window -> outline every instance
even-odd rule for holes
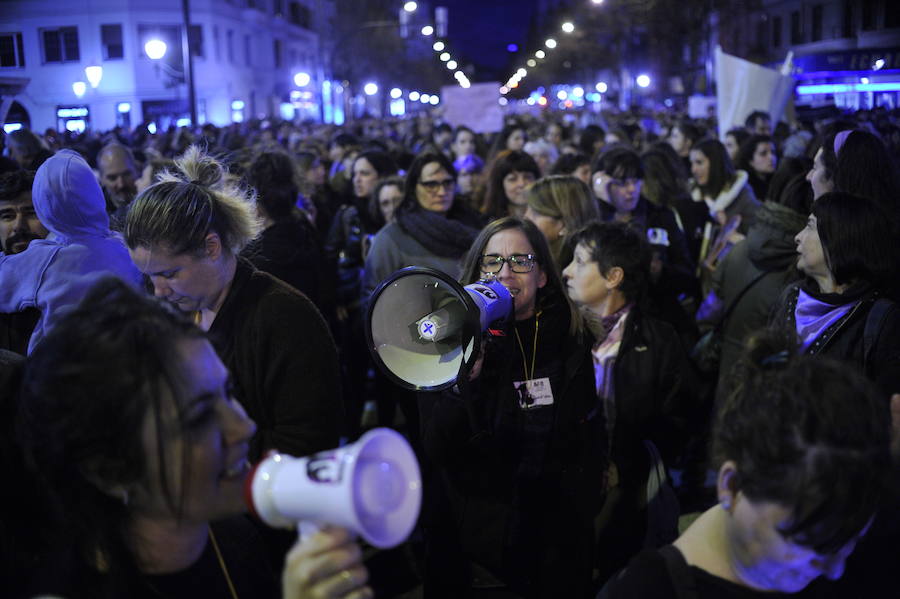
[[[25,63],[22,36],[20,31],[15,33],[0,33],[0,67],[24,67]]]
[[[900,10],[887,8],[885,12],[885,28],[895,28],[900,27]]]
[[[252,66],[251,55],[251,35],[244,35],[244,48],[245,66]]]
[[[229,63],[234,64],[234,34],[233,30],[228,30],[226,36],[226,43],[227,55]]]
[[[213,34],[214,52],[216,62],[221,62],[221,56],[220,39],[218,26],[214,25],[213,28]]]
[[[812,7],[811,39],[811,41],[819,41],[822,39],[823,21],[823,4],[817,4]]]
[[[290,22],[301,27],[309,29],[311,20],[310,10],[305,6],[295,1],[290,2]]]
[[[118,60],[125,57],[125,44],[122,43],[122,25],[100,25],[100,41],[103,45],[103,60]]]
[[[876,11],[877,9],[875,0],[864,0],[862,3],[861,26],[862,30],[872,30],[876,28]]]
[[[795,11],[791,13],[791,44],[801,44],[803,40],[801,22],[801,15],[799,11]]]
[[[781,16],[777,16],[773,18],[772,41],[772,45],[776,48],[781,47],[782,43],[782,38],[783,20]]]
[[[40,31],[43,44],[44,60],[45,63],[59,62],[76,62],[80,60],[78,33],[76,27],[63,27],[56,29],[43,29]]]
[[[193,56],[202,58],[205,56],[204,49],[202,29],[201,25],[193,24],[189,26],[188,33],[188,40],[191,50]],[[180,34],[180,27],[179,29],[179,36]]]
[[[282,65],[282,41],[276,38],[273,42],[273,48],[274,66],[279,69]]]
[[[282,17],[284,14],[284,0],[273,0],[273,14],[277,17]]]
[[[844,9],[842,28],[843,38],[853,37],[853,0],[845,0],[843,8]]]

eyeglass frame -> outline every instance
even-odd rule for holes
[[[482,254],[479,260],[479,267],[481,272],[491,274],[498,274],[503,270],[504,264],[509,265],[511,272],[519,274],[526,274],[534,271],[534,267],[538,262],[537,256],[533,254],[512,254],[506,257],[496,254]],[[485,268],[484,261],[486,257],[490,257],[495,258],[494,265],[499,264],[499,268],[492,271]],[[530,260],[531,264],[529,270],[516,270],[514,266],[520,266],[516,259],[523,259]]]
[[[422,186],[428,193],[433,194],[438,193],[439,189],[442,188],[446,191],[451,191],[455,189],[456,183],[456,178],[448,178],[438,181],[418,181],[417,184]]]

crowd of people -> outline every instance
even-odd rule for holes
[[[874,597],[891,582],[893,543],[900,539],[900,489],[892,451],[900,444],[900,258],[895,241],[900,230],[900,113],[878,109],[775,124],[757,111],[719,139],[715,122],[667,112],[509,114],[496,134],[451,126],[434,114],[331,125],[266,121],[149,133],[144,126],[95,134],[11,132],[0,164],[0,370],[3,409],[2,462],[16,484],[0,524],[3,587],[14,597],[362,597],[396,595],[400,569],[429,597],[738,597]],[[304,539],[268,529],[245,514],[242,490],[250,465],[272,450],[302,456],[336,447],[375,425],[398,428],[409,439],[423,468],[425,500],[417,528],[398,558],[379,560],[347,531],[333,526]],[[509,289],[514,307],[484,333],[478,361],[443,392],[412,392],[375,367],[365,338],[370,299],[384,280],[408,265],[438,269],[464,285],[491,279]]]

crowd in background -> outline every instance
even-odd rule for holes
[[[882,109],[824,113],[788,124],[756,111],[720,139],[714,121],[667,112],[509,114],[496,134],[449,126],[438,114],[358,121],[342,126],[255,120],[225,127],[174,128],[151,135],[145,126],[95,133],[17,130],[5,136],[0,168],[0,345],[3,368],[3,462],[26,481],[11,499],[41,524],[8,513],[1,528],[4,574],[19,597],[51,592],[67,596],[208,596],[205,580],[225,596],[395,596],[422,582],[426,597],[749,597],[769,591],[819,597],[875,596],[890,581],[892,545],[898,538],[896,471],[889,459],[892,416],[900,429],[900,252],[900,112]],[[379,562],[336,528],[300,544],[241,517],[244,463],[275,449],[298,456],[329,449],[377,425],[400,429],[417,452],[425,479],[425,505],[409,544]],[[370,299],[384,280],[404,266],[434,267],[464,284],[493,278],[510,290],[515,309],[483,337],[480,361],[451,388],[432,393],[408,391],[374,365],[365,336]]]

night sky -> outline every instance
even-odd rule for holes
[[[514,43],[520,46],[525,43],[536,0],[445,0],[434,4],[446,6],[449,11],[448,40],[452,51],[475,65],[474,81],[483,80],[504,80],[512,73],[508,72],[512,55],[506,50],[508,43]]]

